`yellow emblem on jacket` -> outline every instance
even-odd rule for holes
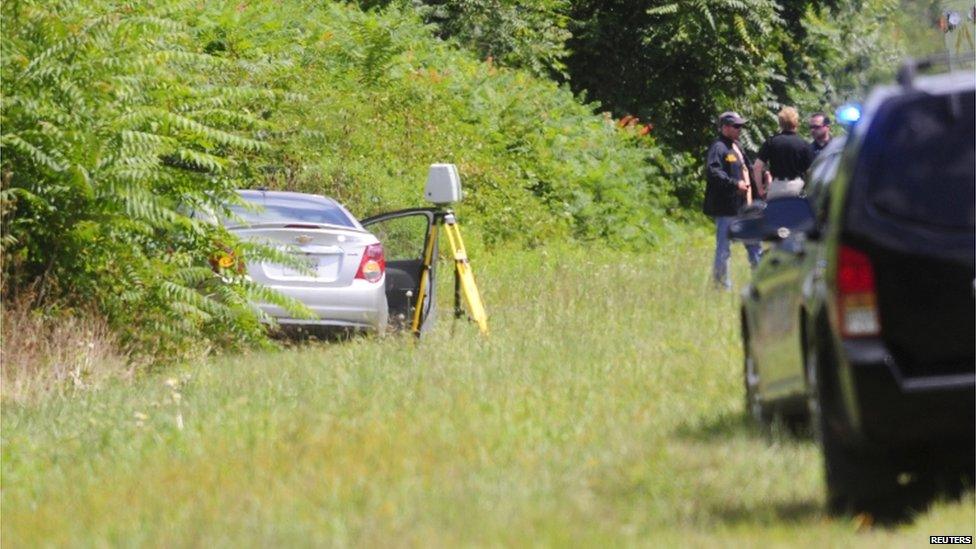
[[[728,153],[725,159],[726,162],[733,163],[737,161],[737,156],[733,153]]]

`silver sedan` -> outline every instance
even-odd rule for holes
[[[260,308],[283,325],[308,325],[362,328],[382,333],[387,327],[388,311],[385,289],[386,263],[382,244],[374,235],[364,229],[358,220],[335,200],[323,196],[290,192],[251,190],[240,190],[239,195],[248,206],[229,206],[237,218],[223,220],[228,230],[244,240],[260,242],[288,250],[306,263],[309,272],[273,263],[247,263],[246,268],[251,279],[301,302],[319,317],[313,320],[292,318],[286,310],[272,304],[259,304]]]

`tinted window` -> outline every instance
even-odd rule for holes
[[[973,148],[976,134],[976,95],[970,92],[949,96],[916,96],[892,106],[877,131],[871,131],[869,139],[875,140],[875,158],[868,158],[869,200],[874,209],[884,215],[921,223],[955,229],[972,229],[976,220],[976,195],[974,183],[976,176],[976,153]]]
[[[353,222],[346,213],[333,202],[322,199],[278,196],[272,195],[245,195],[240,196],[252,206],[248,208],[232,204],[229,209],[248,224],[286,222],[325,224],[338,225],[348,227],[355,227]],[[231,225],[237,221],[230,220]]]

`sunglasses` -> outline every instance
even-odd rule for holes
[[[743,126],[743,124],[732,124],[733,127],[737,129],[741,129]]]
[[[826,127],[826,125],[809,125],[809,128],[812,130],[820,129]]]

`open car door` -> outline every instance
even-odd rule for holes
[[[380,214],[360,221],[362,225],[379,239],[383,246],[386,260],[386,291],[390,323],[398,329],[411,329],[414,321],[421,281],[426,279],[419,319],[418,335],[431,325],[436,307],[434,276],[436,262],[437,238],[435,227],[435,210],[428,208],[416,208]],[[431,257],[424,257],[429,252]]]

